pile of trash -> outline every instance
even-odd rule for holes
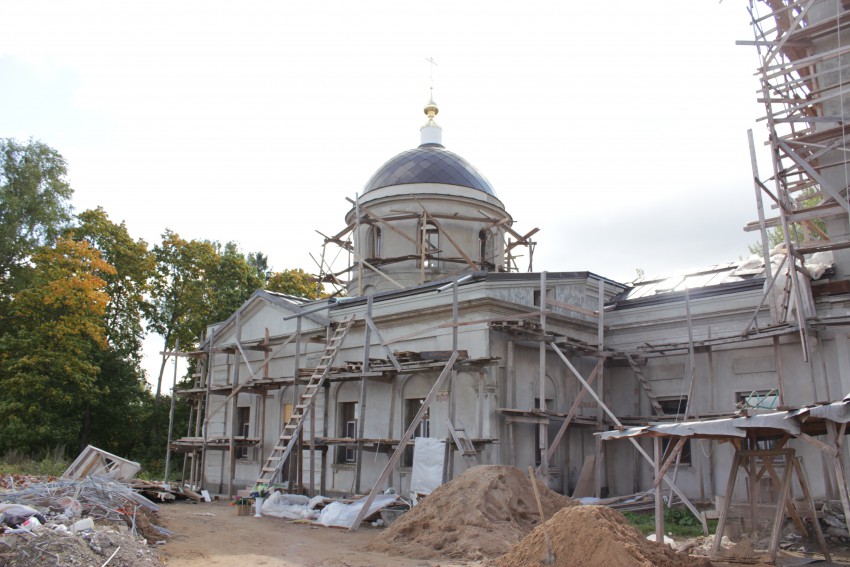
[[[13,566],[38,564],[55,566],[108,564],[114,566],[161,565],[148,544],[164,542],[172,533],[156,524],[159,507],[127,486],[109,478],[92,475],[82,479],[62,479],[51,482],[31,483],[25,488],[0,494],[0,564]]]

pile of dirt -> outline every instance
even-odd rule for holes
[[[629,525],[624,516],[615,510],[602,506],[580,506],[563,509],[546,522],[556,567],[571,567],[579,564],[585,567],[604,567],[626,565],[637,567],[710,567],[711,563],[707,559],[693,557],[677,552],[668,545],[649,541],[633,527]],[[543,526],[538,526],[508,553],[495,561],[496,567],[514,567],[518,565],[539,565],[547,554]]]
[[[472,560],[502,555],[540,523],[540,519],[530,481],[520,470],[509,466],[481,465],[469,469],[457,478],[440,487],[396,521],[370,543],[367,549],[419,559],[441,557]],[[577,504],[574,500],[550,490],[538,482],[545,516],[550,519],[559,509]]]

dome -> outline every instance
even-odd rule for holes
[[[425,183],[454,185],[472,188],[496,197],[494,190],[485,177],[463,158],[437,144],[424,144],[416,148],[403,152],[386,162],[365,185],[363,193],[384,187],[399,185]]]

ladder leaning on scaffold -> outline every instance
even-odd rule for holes
[[[305,418],[311,410],[315,401],[315,396],[322,386],[327,376],[344,340],[356,317],[352,315],[338,323],[332,336],[328,342],[324,352],[299,398],[299,403],[295,406],[289,419],[283,428],[278,441],[261,469],[257,484],[269,484],[274,481],[299,438]]]

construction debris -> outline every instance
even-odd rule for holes
[[[31,483],[22,489],[0,494],[0,523],[0,564],[13,566],[34,564],[55,566],[76,565],[104,565],[127,566],[160,564],[148,545],[167,540],[171,532],[155,524],[158,506],[126,485],[104,477],[90,476],[82,480],[64,479],[43,483]]]
[[[124,482],[131,480],[138,473],[141,468],[139,463],[127,460],[95,447],[88,445],[78,456],[63,474],[63,478],[76,479],[83,479],[91,475],[95,475]]]
[[[371,550],[420,559],[441,557],[472,560],[496,557],[507,552],[539,523],[540,519],[529,479],[518,468],[496,465],[481,465],[469,469],[452,481],[441,486],[396,520],[366,547]],[[563,507],[577,505],[574,500],[550,490],[538,482],[545,516],[549,518]]]
[[[559,567],[571,567],[579,564],[585,567],[607,567],[615,565],[627,565],[637,567],[710,567],[711,563],[706,558],[694,557],[676,551],[668,545],[649,541],[627,522],[623,514],[604,506],[589,505],[563,508],[544,524],[549,534],[554,552],[554,566]],[[513,567],[519,565],[538,565],[548,556],[543,526],[538,526],[530,534],[494,563],[498,567]]]

